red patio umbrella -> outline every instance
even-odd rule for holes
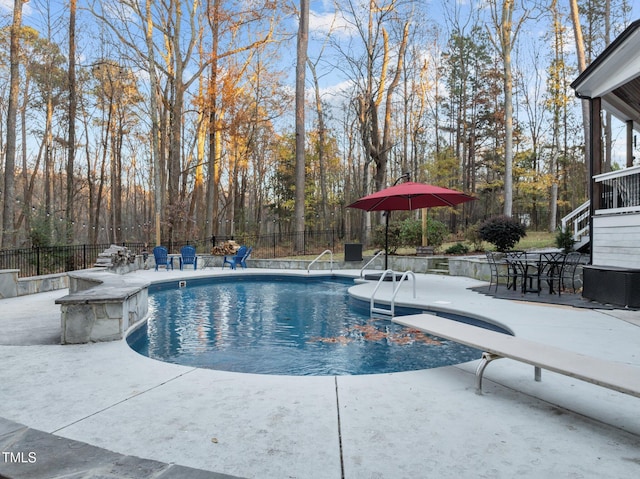
[[[462,192],[427,184],[412,182],[404,182],[361,198],[346,207],[362,209],[366,211],[386,211],[385,248],[385,271],[388,264],[388,232],[390,211],[407,210],[443,206],[452,206],[477,199]]]

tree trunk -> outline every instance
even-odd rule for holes
[[[73,213],[74,193],[74,177],[75,143],[76,97],[76,91],[75,56],[76,52],[75,31],[76,9],[76,0],[70,0],[69,9],[69,48],[68,81],[69,100],[68,111],[68,153],[66,173],[66,206],[65,210],[66,234],[66,243],[71,245],[74,241],[74,217]]]
[[[155,222],[155,244],[159,245],[161,241],[161,231],[162,203],[164,191],[162,187],[161,176],[158,113],[157,97],[158,87],[155,65],[153,35],[153,18],[151,9],[153,4],[153,0],[146,0],[146,32],[147,64],[149,72],[150,88],[150,105],[151,127],[153,165],[154,175],[154,200]]]
[[[4,247],[15,246],[16,237],[14,226],[15,198],[15,175],[16,137],[16,126],[19,96],[20,76],[19,68],[20,62],[20,47],[19,43],[22,17],[23,0],[14,0],[13,20],[10,31],[10,91],[7,109],[7,133],[4,175],[4,186],[3,193],[4,197],[2,230],[0,238],[0,246]]]
[[[511,65],[511,53],[513,44],[512,33],[513,0],[505,0],[503,4],[501,29],[500,36],[502,49],[504,84],[505,134],[505,167],[504,190],[504,201],[503,214],[510,217],[513,212],[513,101],[512,97],[513,93],[513,81]]]
[[[219,38],[220,6],[220,0],[213,0],[213,6],[209,6],[208,10],[211,16],[209,21],[211,29],[212,42],[211,53],[210,75],[208,93],[208,100],[207,105],[209,109],[209,145],[208,168],[206,199],[207,208],[206,213],[206,221],[205,236],[212,237],[218,233],[217,228],[218,207],[219,197],[217,177],[218,173],[219,140],[218,121],[217,102],[218,88],[217,81]]]
[[[579,14],[579,10],[577,0],[570,0],[571,16],[574,32],[574,37],[576,45],[576,54],[578,66],[578,72],[581,73],[586,69],[586,60],[584,40]],[[583,121],[585,156],[586,162],[589,162],[591,157],[590,133],[590,107],[589,100],[583,99],[581,101]],[[586,181],[585,185],[589,185],[591,180],[589,174],[589,168],[586,168]],[[587,186],[584,190],[588,191]]]
[[[315,66],[312,62],[308,62],[313,77],[315,96],[315,100],[318,119],[318,163],[321,195],[320,204],[320,211],[324,227],[326,230],[328,217],[327,200],[328,196],[327,192],[326,177],[325,152],[326,140],[326,131],[323,108],[320,93],[320,88],[316,71]]]
[[[295,190],[294,222],[296,237],[295,250],[300,253],[304,249],[305,213],[305,126],[305,73],[307,57],[309,19],[309,0],[300,0],[300,15],[297,44],[295,120],[296,139]]]

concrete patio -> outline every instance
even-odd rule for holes
[[[78,345],[59,345],[60,311],[54,300],[66,294],[66,290],[0,300],[0,385],[0,476],[19,478],[83,477],[158,477],[333,478],[472,478],[481,477],[504,478],[520,477],[611,478],[634,477],[640,474],[640,420],[636,398],[543,370],[541,383],[533,381],[533,367],[505,359],[491,364],[485,373],[484,396],[474,394],[475,362],[429,370],[367,376],[307,377],[252,375],[191,368],[151,360],[132,351],[124,341]],[[519,336],[583,353],[636,365],[640,375],[640,311],[585,309],[492,298],[469,289],[486,284],[469,278],[417,274],[417,298],[412,298],[410,285],[400,290],[399,303],[462,312],[503,324]],[[131,274],[150,281],[188,279],[196,276],[245,273],[215,268],[202,271],[138,271]],[[373,284],[355,285],[353,293],[365,299],[372,292]],[[390,284],[384,286],[383,296],[392,293]]]

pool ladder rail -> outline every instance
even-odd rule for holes
[[[331,273],[333,270],[333,252],[328,249],[324,251],[313,260],[307,267],[307,273],[309,274],[311,266],[315,263],[322,257],[326,254],[328,253],[330,254],[330,258],[331,264],[330,263]]]
[[[395,317],[395,299],[404,280],[409,276],[411,276],[413,283],[413,298],[416,298],[416,281],[415,274],[411,271],[405,271],[401,277],[401,278],[396,286],[396,275],[393,270],[388,269],[381,275],[371,296],[370,303],[370,315],[372,319],[377,314],[379,318],[389,319]],[[393,282],[393,292],[389,306],[389,308],[377,307],[375,305],[375,297],[381,284],[383,283],[388,274],[390,274]]]
[[[385,253],[385,250],[380,250],[361,268],[360,273],[360,278],[364,278],[364,272],[367,267],[374,261],[384,253]]]

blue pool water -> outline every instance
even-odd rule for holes
[[[373,320],[369,319],[368,304],[350,299],[347,290],[354,280],[337,277],[235,276],[231,278],[211,278],[179,288],[177,283],[156,286],[150,291],[149,302],[150,318],[146,325],[133,332],[127,339],[131,347],[139,353],[158,360],[196,367],[248,373],[294,375],[353,375],[396,372],[438,367],[479,359],[480,351],[404,328],[387,320]]]

